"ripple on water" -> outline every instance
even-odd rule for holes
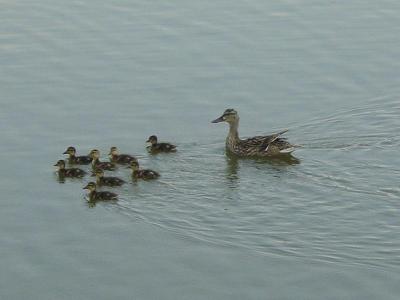
[[[382,148],[382,142],[390,137],[397,141],[399,136],[393,127],[397,122],[397,114],[384,111],[400,109],[394,102],[368,103],[363,107],[341,112],[328,118],[316,119],[305,125],[294,126],[293,134],[300,138],[305,137],[304,147],[296,152],[298,158],[266,160],[238,160],[224,155],[223,142],[204,144],[182,144],[176,154],[147,157],[143,165],[151,165],[162,173],[160,181],[142,182],[125,188],[118,203],[109,207],[121,213],[182,234],[208,242],[248,248],[261,253],[300,257],[325,261],[379,266],[399,264],[398,251],[400,247],[399,230],[400,222],[396,216],[399,207],[400,189],[390,184],[392,177],[399,175],[398,163],[386,156],[396,150],[397,143],[387,143]],[[383,124],[373,126],[367,122],[378,118]],[[354,125],[343,134],[343,127],[349,123]]]

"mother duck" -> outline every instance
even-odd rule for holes
[[[279,137],[289,130],[284,130],[275,134],[264,136],[257,136],[246,139],[240,139],[238,134],[239,118],[237,111],[233,109],[226,109],[222,116],[212,121],[212,123],[226,122],[230,125],[228,135],[226,139],[226,147],[229,152],[241,157],[268,157],[281,154],[289,154],[294,151],[296,146],[291,144],[284,138]]]

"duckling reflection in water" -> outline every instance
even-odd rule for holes
[[[116,148],[115,146],[110,148],[109,157],[110,155],[110,160],[113,162],[121,164],[129,164],[133,161],[137,161],[137,160],[134,156],[127,154],[119,154],[117,147]]]
[[[105,177],[104,174],[104,170],[100,169],[96,169],[93,173],[92,177],[93,176],[96,176],[96,184],[99,186],[120,186],[125,183],[125,181],[117,177]]]
[[[281,135],[288,131],[284,130],[278,133],[266,136],[257,136],[246,139],[240,139],[238,134],[239,118],[238,113],[233,109],[228,109],[218,118],[211,122],[213,123],[226,122],[229,124],[229,132],[226,141],[226,150],[240,157],[269,157],[274,155],[289,154],[294,151],[296,146],[287,142],[285,138],[281,138]]]
[[[65,166],[65,162],[64,160],[60,160],[53,166],[57,166],[58,168],[58,174],[60,178],[69,177],[81,178],[82,177],[86,174],[86,172],[78,168],[68,168],[68,170]]]
[[[92,162],[92,158],[88,155],[82,156],[76,156],[76,149],[73,147],[71,146],[67,148],[67,150],[62,154],[68,154],[69,156],[69,160],[68,160],[70,164],[75,164],[86,165],[91,163]]]
[[[132,170],[132,178],[135,179],[146,179],[144,180],[152,179],[156,179],[161,176],[155,171],[148,169],[144,169],[140,170],[139,168],[139,164],[137,161],[133,161],[130,166],[130,167]]]
[[[92,157],[92,167],[95,171],[95,169],[100,169],[112,171],[116,169],[116,167],[114,163],[108,162],[102,162],[99,160],[100,156],[100,151],[96,149],[92,149],[90,153],[90,157]]]
[[[98,201],[116,200],[118,199],[118,195],[114,193],[108,191],[104,191],[98,192],[96,189],[96,185],[94,182],[90,182],[82,189],[86,189],[89,190],[89,195],[88,193],[89,199],[89,201],[93,202]]]
[[[148,151],[155,153],[162,152],[176,152],[176,146],[172,144],[163,142],[164,143],[158,143],[158,139],[157,136],[154,135],[150,136],[146,142],[151,144],[148,146],[147,147]]]

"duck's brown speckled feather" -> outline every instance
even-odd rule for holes
[[[133,161],[137,161],[137,157],[136,159],[134,156],[126,154],[117,154],[119,155],[114,155],[111,157],[111,161],[116,163],[123,164],[128,164],[132,162]]]
[[[152,170],[146,169],[142,169],[144,170],[137,170],[133,172],[133,177],[137,179],[155,179],[159,177],[160,176],[158,172]]]
[[[91,163],[92,162],[92,158],[89,156],[77,156],[71,155],[69,158],[69,163],[71,164],[75,164],[86,165]]]
[[[117,194],[111,192],[105,191],[97,192],[99,191],[91,191],[89,194],[90,201],[98,201],[113,200],[117,200],[118,196]]]
[[[125,181],[117,177],[99,177],[97,180],[97,184],[103,186],[120,186],[125,183]]]

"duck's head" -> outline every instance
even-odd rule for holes
[[[136,161],[132,161],[129,167],[130,168],[133,170],[131,171],[135,171],[139,169],[139,165],[138,161],[134,160]]]
[[[64,169],[65,167],[65,161],[63,160],[58,160],[56,164],[54,166],[60,167],[58,168],[60,169]]]
[[[156,135],[151,135],[153,136],[150,136],[146,142],[147,143],[151,143],[152,145],[157,144],[157,142],[158,140]]]
[[[233,109],[226,109],[222,115],[218,118],[212,121],[212,123],[217,123],[221,122],[234,123],[238,121],[239,119],[238,112]]]
[[[89,155],[92,159],[96,159],[100,158],[100,151],[96,149],[94,149],[90,151]]]
[[[93,175],[91,176],[99,177],[99,178],[104,176],[104,171],[102,169],[98,168],[93,172]]]
[[[73,147],[71,146],[66,149],[68,150],[64,150],[66,151],[62,153],[64,154],[75,155],[76,153],[76,149]]]
[[[118,151],[117,147],[114,146],[110,148],[110,150],[109,155],[114,156],[114,155],[118,155]]]
[[[90,182],[82,189],[86,189],[90,191],[95,191],[96,189],[96,183],[92,182]]]

